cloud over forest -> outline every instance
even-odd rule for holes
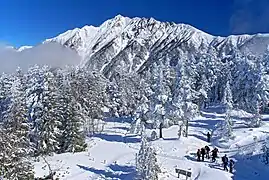
[[[19,52],[16,50],[8,47],[2,46],[0,46],[0,72],[7,72],[5,73],[13,72],[19,67],[23,69],[23,70],[27,70],[30,66],[36,65],[34,64],[41,65],[48,65],[52,67],[63,67],[67,65],[77,65],[79,64],[81,59],[80,58],[75,51],[56,43],[47,43],[45,44],[41,44],[37,46],[30,49],[27,49],[21,52]]]

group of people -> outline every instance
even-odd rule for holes
[[[205,146],[204,148],[198,149],[197,154],[197,161],[204,161],[205,157],[208,159],[210,159],[210,150],[209,146]],[[224,154],[226,155],[222,157],[223,167],[224,165],[224,170],[228,171],[233,172],[234,164],[234,162],[231,158],[229,162],[229,160],[226,154]],[[218,152],[219,152],[218,148],[215,148],[211,151],[212,155],[212,162],[216,162],[216,158],[218,157]],[[229,166],[229,171],[228,169],[228,164]]]
[[[204,161],[205,157],[208,159],[210,159],[210,150],[209,146],[206,146],[200,149],[198,149],[197,154],[197,160],[200,161]],[[234,164],[234,162],[231,158],[229,162],[229,160],[226,154],[224,154],[226,155],[222,157],[223,167],[224,165],[224,170],[228,171],[233,172]],[[216,158],[218,157],[218,152],[220,151],[216,148],[215,148],[211,151],[212,162],[216,162]],[[207,136],[207,141],[210,142],[211,140],[211,135],[208,131]],[[228,164],[229,166],[229,171],[228,169]]]
[[[209,146],[205,146],[204,148],[198,149],[197,154],[198,161],[204,161],[205,157],[208,159],[210,159],[210,150]],[[212,153],[212,162],[215,162],[218,154],[218,150],[219,149],[215,148],[211,151]]]

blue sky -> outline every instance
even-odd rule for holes
[[[12,45],[17,47],[23,45],[35,45],[47,38],[53,37],[67,30],[77,27],[81,27],[87,24],[98,26],[104,21],[119,14],[131,17],[151,17],[163,21],[172,21],[178,23],[187,23],[207,32],[216,35],[222,35],[248,33],[265,32],[269,32],[269,0],[161,0],[71,0],[0,0],[0,43]]]

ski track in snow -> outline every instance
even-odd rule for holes
[[[229,180],[233,179],[240,180],[252,180],[253,177],[263,179],[265,173],[257,173],[256,169],[247,165],[236,164],[236,171],[235,175],[223,171],[220,157],[215,164],[206,159],[205,162],[197,162],[195,156],[197,149],[209,145],[211,149],[216,146],[220,150],[219,157],[225,154],[236,159],[238,154],[246,150],[252,149],[256,146],[261,146],[265,141],[261,132],[269,133],[269,125],[266,124],[262,129],[236,129],[234,133],[236,133],[236,138],[230,142],[223,142],[218,139],[219,134],[214,134],[217,126],[223,119],[224,115],[220,112],[215,112],[211,109],[206,112],[203,112],[201,116],[195,119],[190,122],[189,134],[188,138],[183,137],[178,140],[177,133],[177,125],[163,130],[163,134],[164,138],[151,142],[152,146],[156,149],[158,162],[163,172],[159,174],[159,180],[171,180],[178,179],[175,172],[175,167],[186,169],[191,168],[192,174],[191,180]],[[50,162],[61,162],[61,172],[67,172],[69,173],[59,176],[61,179],[71,180],[82,179],[96,180],[101,179],[111,179],[128,180],[132,179],[135,172],[135,154],[138,153],[140,146],[140,137],[132,134],[127,134],[130,127],[130,123],[120,120],[114,121],[108,121],[106,128],[102,134],[95,137],[89,141],[90,146],[88,152],[90,153],[83,153],[55,155]],[[35,163],[35,168],[36,174],[40,175],[46,171],[41,169],[43,163]],[[209,131],[213,131],[213,143],[207,143],[205,134]],[[256,131],[261,134],[261,139],[251,143],[251,138]],[[250,169],[247,175],[242,175],[244,167]],[[264,167],[258,166],[258,170]],[[151,130],[147,130],[149,135]],[[239,159],[238,162],[243,161]]]

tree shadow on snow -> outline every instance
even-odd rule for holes
[[[250,128],[245,124],[236,124],[235,128],[234,126],[233,129],[234,130],[239,129],[243,129]]]
[[[128,122],[126,123],[130,123],[134,120],[133,119],[132,117],[107,117],[109,118],[105,118],[104,121],[107,122],[112,122],[123,123]]]
[[[198,162],[196,157],[195,156],[185,155],[184,157],[191,161],[195,161]]]
[[[93,137],[97,137],[104,140],[111,142],[116,142],[131,143],[139,143],[141,141],[140,138],[139,138],[135,136],[125,136],[114,134],[97,134]]]
[[[129,179],[133,179],[135,176],[135,171],[136,173],[135,167],[131,166],[122,166],[117,164],[113,164],[108,166],[109,167],[111,171],[105,170],[100,170],[92,167],[88,167],[81,165],[76,165],[80,168],[86,171],[94,173],[99,175],[105,178],[106,179],[122,179],[120,180]]]
[[[200,162],[204,162],[211,163],[211,159],[209,159],[205,157],[204,161],[198,161],[196,155],[196,153],[192,153],[189,155],[185,155],[184,157],[189,160],[191,161]]]
[[[113,129],[117,129],[127,131],[130,129],[127,127],[122,127],[118,126],[120,127],[113,127]]]
[[[207,141],[207,139],[206,134],[203,134],[203,136],[195,134],[189,134],[189,136],[192,136],[197,138],[198,139],[199,139],[203,141]],[[201,146],[201,148],[202,148],[202,147]]]
[[[218,106],[211,106],[205,109],[203,109],[204,112],[209,113],[214,113],[221,114],[225,112],[225,107],[220,105],[216,105]]]
[[[219,123],[223,121],[221,119],[209,120],[203,119],[205,120],[199,120],[191,121],[190,123],[190,127],[198,127],[205,128],[209,130],[212,130],[216,128],[215,126]]]
[[[263,118],[262,121],[267,122],[269,122],[269,118]]]
[[[170,141],[178,140],[178,138],[163,138],[163,140]]]
[[[223,170],[225,168],[220,164],[215,163],[211,163],[210,162],[209,167],[215,169]]]

